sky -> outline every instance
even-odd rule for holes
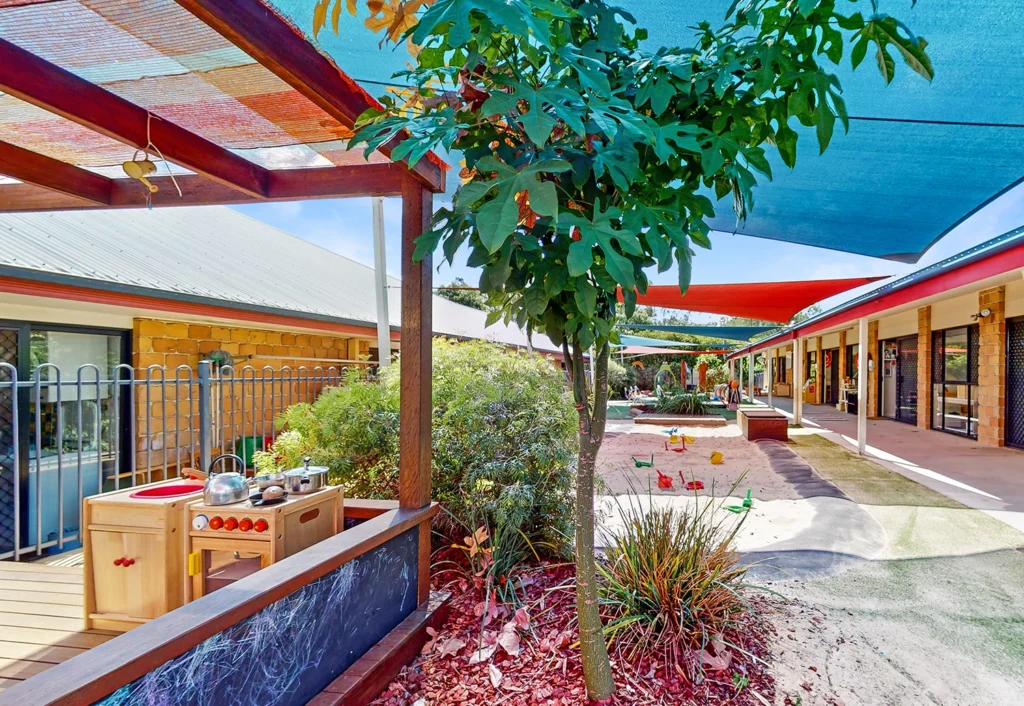
[[[1024,187],[1023,183],[994,201],[963,222],[932,247],[917,264],[912,265],[783,242],[724,233],[712,233],[712,251],[697,248],[691,282],[698,284],[838,278],[865,276],[904,275],[960,252],[1024,224]],[[236,210],[311,242],[370,266],[374,266],[371,221],[371,201],[367,198],[260,204],[237,206]],[[400,199],[385,199],[385,235],[387,247],[387,270],[399,277],[401,208]],[[474,286],[478,283],[480,270],[465,266],[467,250],[458,253],[453,267],[442,261],[434,275],[435,285],[446,284],[458,276]],[[878,283],[825,300],[821,307],[828,309],[875,287]],[[674,268],[660,275],[652,269],[649,274],[654,284],[671,284],[677,281]],[[708,322],[718,317],[697,314],[692,317],[694,323]],[[443,258],[438,253],[434,263]]]

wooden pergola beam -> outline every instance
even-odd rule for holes
[[[267,197],[255,198],[198,175],[183,175],[175,177],[183,192],[180,198],[170,176],[156,177],[150,179],[160,190],[151,197],[154,207],[240,204],[273,201],[401,195],[403,182],[407,180],[404,168],[397,164],[370,164],[366,165],[270,171]],[[91,175],[110,184],[107,201],[102,203],[68,191],[46,190],[32,184],[13,184],[0,186],[0,212],[74,210],[105,208],[141,208],[147,206],[145,188],[136,181],[128,179],[110,179],[97,175]],[[3,160],[0,156],[0,173],[4,173]]]
[[[110,204],[112,189],[112,180],[89,171],[0,140],[0,174],[59,193],[82,199],[97,205],[106,206]]]
[[[164,119],[151,118],[148,111],[37,56],[4,39],[0,39],[0,90],[36,106],[138,149],[146,148],[148,136],[168,160],[253,197],[262,198],[267,194],[268,170],[244,159],[221,147]]]
[[[178,4],[287,83],[345,126],[352,127],[360,114],[378,104],[363,88],[347,75],[329,58],[316,49],[300,32],[260,0],[175,0]],[[435,194],[444,190],[444,171],[439,165],[427,159],[422,159],[408,170]],[[379,149],[388,157],[401,140],[395,139]]]

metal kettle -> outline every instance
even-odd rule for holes
[[[204,503],[211,506],[226,505],[248,500],[249,490],[249,483],[242,472],[226,472],[216,473],[214,469],[217,463],[225,459],[234,459],[238,468],[244,470],[244,460],[235,454],[222,454],[212,460],[208,469],[208,478],[204,487]]]

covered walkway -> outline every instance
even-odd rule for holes
[[[886,419],[868,420],[866,454],[884,467],[908,477],[967,506],[978,509],[1019,529],[1024,529],[1024,452],[981,445],[977,441]],[[857,417],[837,410],[832,406],[803,404],[803,426],[809,432],[818,433],[856,453]],[[786,414],[792,415],[792,398],[773,397],[773,407]],[[767,405],[767,397],[757,397],[758,402]]]

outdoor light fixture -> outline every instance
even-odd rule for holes
[[[979,313],[972,315],[972,318],[976,320],[980,318],[985,318],[991,315],[992,313],[991,309],[987,308],[983,308]]]

